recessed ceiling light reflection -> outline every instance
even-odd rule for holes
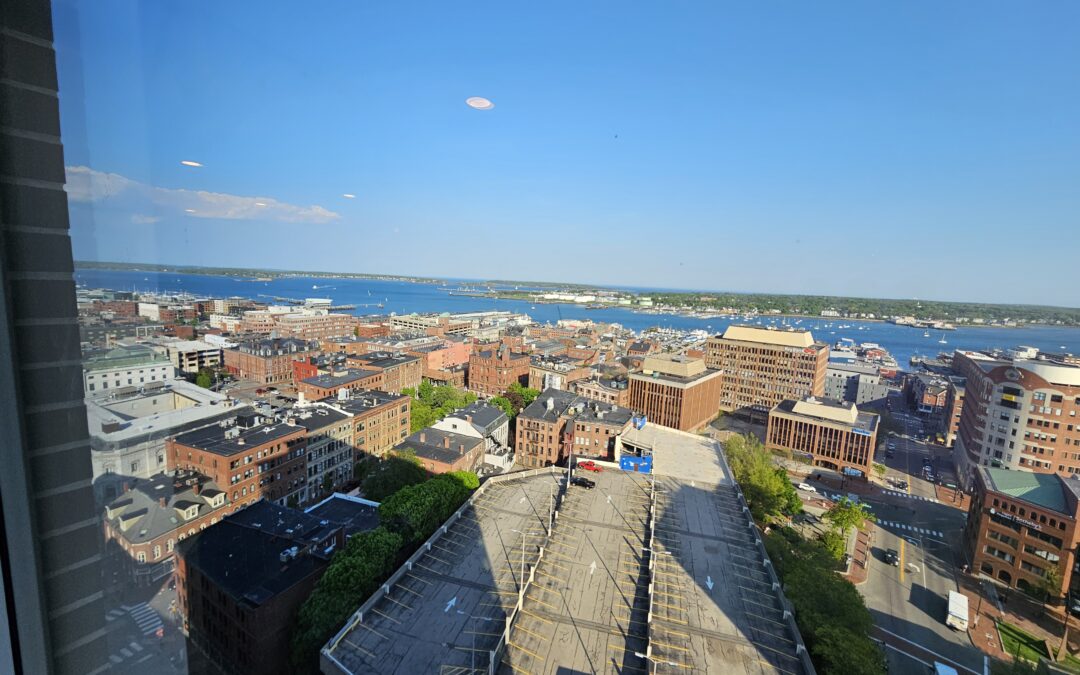
[[[474,96],[466,99],[466,104],[471,107],[478,110],[490,110],[495,107],[494,103],[488,99],[483,97]]]

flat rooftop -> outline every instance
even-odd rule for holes
[[[725,340],[731,340],[763,344],[805,348],[810,348],[816,344],[810,331],[784,331],[738,325],[730,325],[721,336]]]
[[[523,545],[526,569],[537,562],[538,548],[547,527],[551,492],[557,489],[560,472],[544,471],[529,476],[488,483],[471,498],[470,506],[426,552],[392,586],[389,594],[352,622],[324,651],[323,669],[326,673],[328,660],[341,673],[383,673],[405,675],[420,673],[463,672],[473,665],[487,667],[489,650],[494,648],[504,628],[506,614],[516,603],[520,583]]]
[[[448,522],[448,532],[392,577],[389,594],[373,596],[323,650],[324,673],[461,673],[483,671],[545,674],[650,672],[651,668],[638,654],[649,653],[669,670],[746,674],[804,673],[804,662],[796,653],[802,640],[784,610],[761,546],[730,476],[718,442],[660,428],[637,439],[654,443],[656,476],[624,471],[607,464],[601,473],[577,472],[596,482],[592,489],[572,485],[565,490],[561,468],[511,474],[485,484],[459,519]],[[547,533],[549,494],[562,489],[552,531]],[[649,528],[650,509],[655,509],[655,528]]]

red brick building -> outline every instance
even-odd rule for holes
[[[354,458],[358,463],[368,457],[383,458],[396,445],[406,438],[409,433],[411,418],[411,399],[406,396],[391,394],[381,391],[370,390],[351,393],[347,399],[328,401],[334,407],[352,415]]]
[[[351,366],[366,370],[382,372],[382,382],[380,386],[367,388],[377,388],[392,393],[399,393],[406,388],[418,388],[423,378],[423,362],[421,358],[412,355],[392,353],[385,352],[372,352],[350,356],[348,360]]]
[[[306,428],[285,423],[265,423],[257,413],[245,413],[236,416],[234,423],[225,426],[213,425],[181,434],[166,441],[166,462],[169,471],[186,470],[206,475],[225,492],[229,502],[237,506],[248,505],[263,497],[284,505],[291,495],[301,499],[306,485]]]
[[[530,357],[526,354],[512,352],[504,345],[496,349],[480,351],[472,354],[469,363],[469,389],[477,393],[486,396],[498,396],[507,390],[511,383],[516,382],[525,386],[528,381],[530,362]]]
[[[645,415],[649,422],[684,431],[697,431],[718,415],[720,408],[720,395],[723,375],[718,371],[707,368],[703,360],[667,354],[645,356],[640,372],[629,373],[629,396],[630,408]]]
[[[879,416],[871,413],[860,412],[853,403],[808,398],[800,401],[785,400],[769,412],[766,436],[766,447],[791,452],[810,460],[813,466],[821,466],[835,471],[856,470],[865,477],[869,476],[876,446]]]
[[[613,460],[615,439],[629,427],[633,416],[630,410],[609,404],[603,404],[558,389],[547,389],[516,417],[515,453],[517,462],[526,467],[539,468],[564,462],[570,453],[603,460]]]
[[[371,389],[384,390],[384,373],[376,370],[346,369],[304,379],[296,383],[297,394],[301,394],[308,400],[314,401],[339,396],[340,391],[356,392]]]
[[[236,348],[224,350],[224,365],[229,372],[239,377],[263,384],[291,383],[293,376],[292,362],[321,354],[317,342],[285,338],[273,338],[243,343]]]
[[[440,474],[455,471],[475,471],[483,461],[485,445],[484,439],[430,427],[409,436],[394,448],[395,452],[412,450],[421,464],[429,473]]]

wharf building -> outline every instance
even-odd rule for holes
[[[1058,475],[979,466],[970,475],[972,498],[962,540],[974,573],[990,578],[1001,584],[1024,591],[1042,600],[1045,578],[1055,570],[1061,586],[1050,594],[1055,601],[1069,592],[1077,593],[1080,577],[1076,573],[1076,553],[1080,538],[1077,523],[1080,512],[1080,481]]]
[[[849,474],[856,473],[864,477],[869,477],[876,446],[879,418],[876,414],[859,411],[855,404],[811,397],[799,401],[785,400],[773,408],[769,413],[766,436],[766,446],[770,449],[787,451],[810,460],[813,465]]]
[[[956,351],[952,365],[965,380],[965,392],[955,446],[958,477],[965,487],[969,486],[978,466],[1061,474],[1072,477],[1080,473],[1080,366],[1053,360],[1035,352],[1016,358],[1010,355],[963,351]]]
[[[641,413],[652,423],[684,431],[695,431],[702,428],[717,416],[720,410],[719,402],[723,380],[721,372],[707,367],[704,359],[668,354],[655,354],[644,357],[641,371],[629,373],[629,408]]]
[[[779,331],[746,326],[732,325],[723,334],[709,338],[706,344],[706,365],[723,373],[719,405],[721,411],[762,416],[785,399],[799,400],[811,396],[824,398],[826,373],[829,363],[829,346],[815,340],[809,331]]]

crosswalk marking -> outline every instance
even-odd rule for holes
[[[163,626],[162,620],[155,610],[145,603],[141,603],[134,606],[122,606],[122,609],[128,612],[144,636],[150,635],[154,633]]]
[[[895,497],[907,498],[926,501],[934,503],[940,503],[939,500],[933,497],[928,497],[890,490],[885,490],[885,494]]]
[[[940,531],[932,530],[892,521],[879,521],[876,523],[880,526],[905,530],[920,534],[941,538],[945,535]]]

